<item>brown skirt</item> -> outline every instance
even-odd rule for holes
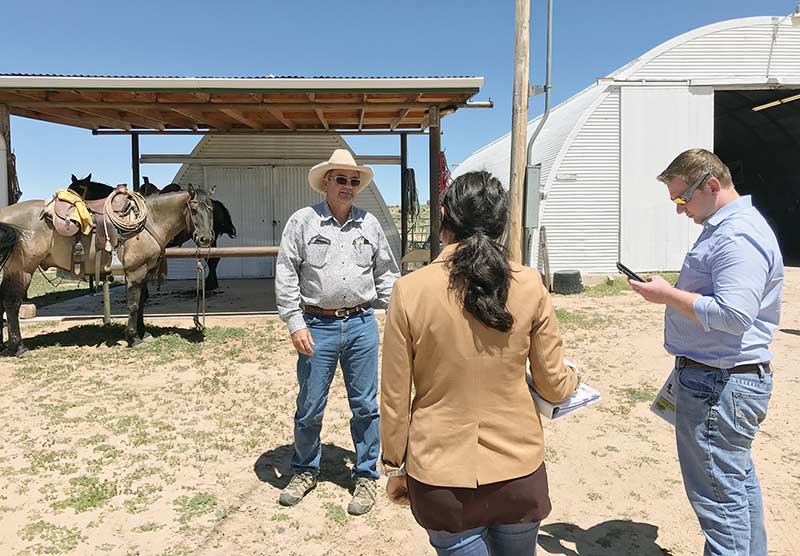
[[[418,524],[425,528],[438,531],[457,532],[475,528],[506,524],[537,522],[545,518],[551,510],[545,465],[543,462],[539,468],[527,476],[479,486],[474,488],[439,487],[422,483],[409,476],[407,478],[408,489],[412,512]]]

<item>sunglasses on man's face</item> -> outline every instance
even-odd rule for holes
[[[684,206],[689,203],[692,198],[694,193],[698,188],[704,184],[707,179],[711,176],[711,172],[706,172],[701,178],[679,195],[671,199],[673,202],[680,206]]]
[[[345,176],[339,175],[331,178],[337,185],[343,186],[350,183],[352,187],[359,187],[361,179],[357,177],[349,178]]]

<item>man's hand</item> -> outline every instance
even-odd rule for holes
[[[392,502],[396,504],[406,506],[411,504],[408,496],[407,479],[406,475],[402,475],[388,478],[386,489],[387,495]]]
[[[302,328],[291,334],[291,339],[295,348],[298,352],[307,356],[311,356],[313,353],[313,348],[314,342],[312,336],[307,328]]]
[[[672,297],[674,288],[665,280],[659,276],[654,276],[647,282],[640,282],[629,279],[628,282],[632,289],[642,296],[648,302],[660,304],[667,304]]]
[[[700,297],[700,294],[684,291],[672,286],[665,280],[659,276],[653,276],[649,281],[644,283],[632,280],[628,281],[633,290],[640,294],[644,299],[652,303],[667,305],[676,309],[687,318],[693,321],[697,322],[697,318],[694,311],[693,305],[695,300]]]

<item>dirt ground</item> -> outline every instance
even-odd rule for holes
[[[117,345],[123,329],[83,323],[36,322],[24,325],[31,353],[25,360],[0,359],[0,439],[0,554],[185,555],[431,555],[426,536],[406,509],[391,505],[382,495],[373,512],[355,519],[344,512],[350,495],[349,467],[354,457],[348,426],[349,412],[340,374],[334,382],[323,431],[323,466],[320,486],[295,508],[281,508],[275,500],[287,480],[296,389],[293,351],[282,323],[270,315],[246,318],[211,317],[203,342],[188,318],[149,320],[155,341],[133,351]],[[672,428],[648,411],[650,401],[670,370],[670,358],[662,349],[663,311],[627,292],[605,297],[555,296],[568,354],[585,372],[588,382],[603,392],[600,405],[546,424],[547,463],[554,511],[542,526],[539,554],[611,556],[700,555],[703,540],[682,489]],[[800,424],[790,404],[800,397],[800,269],[787,270],[782,323],[773,345],[777,370],[769,414],[753,449],[762,484],[772,556],[800,553],[797,530],[800,525],[800,446]]]

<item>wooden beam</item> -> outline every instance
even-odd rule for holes
[[[283,113],[279,110],[267,107],[268,112],[285,126],[289,129],[294,130],[298,127],[294,123],[287,119]]]
[[[269,158],[247,157],[211,157],[176,154],[141,154],[140,163],[155,164],[187,164],[191,163],[213,165],[262,165],[285,166],[312,166],[320,161],[314,158]],[[380,165],[395,165],[401,162],[400,157],[392,155],[369,155],[354,157],[359,164]]]
[[[257,103],[235,102],[214,102],[210,103],[192,102],[127,102],[105,101],[101,102],[28,100],[4,100],[0,92],[0,102],[4,102],[12,106],[34,109],[39,106],[59,107],[76,109],[101,107],[110,109],[125,110],[129,108],[140,109],[179,109],[212,110],[223,109],[270,110],[311,110],[317,108],[327,111],[345,110],[376,109],[389,111],[410,108],[422,109],[430,105],[426,102],[317,102]],[[454,103],[453,106],[465,106],[465,103]]]
[[[220,109],[221,112],[242,123],[253,129],[260,129],[264,126],[260,123],[244,115],[241,111],[230,109]]]
[[[393,119],[390,123],[390,129],[393,131],[407,115],[411,110],[410,108],[406,108],[401,110],[400,114],[397,118]],[[415,103],[419,102],[422,96],[420,92],[413,101]]]
[[[79,127],[95,131],[101,128],[99,125],[87,122],[84,120],[74,120],[68,117],[57,116],[58,117],[23,108],[17,108],[15,107],[10,109],[11,114],[18,116],[61,124],[70,126]]]
[[[97,110],[82,109],[75,112],[87,114],[96,117],[106,119],[110,121],[117,121],[128,129],[132,129],[132,125],[136,125],[143,128],[153,128],[163,132],[165,128],[164,122],[142,116],[134,115],[134,117],[127,115],[123,112],[117,112],[117,117],[106,115]],[[123,129],[125,127],[117,126]]]
[[[359,125],[358,130],[361,131],[363,127],[363,125],[366,109],[367,95],[365,92],[362,97],[363,106],[362,106],[360,110]]]

